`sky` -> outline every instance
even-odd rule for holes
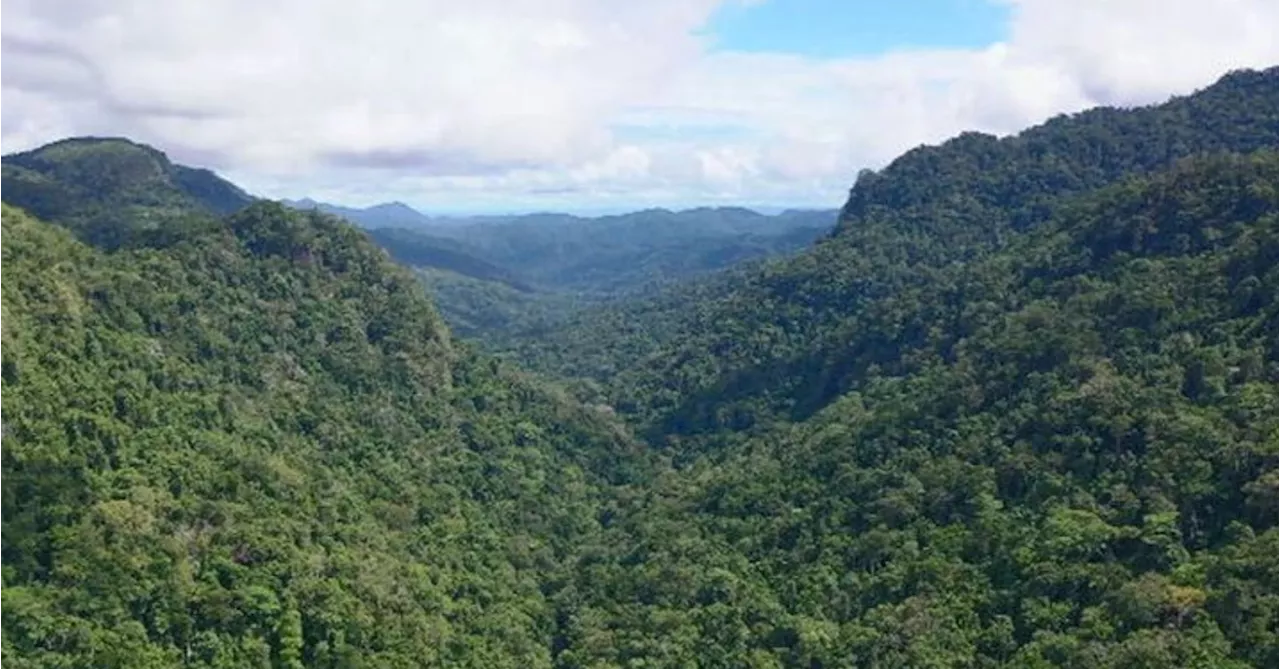
[[[780,0],[775,2],[725,3],[714,12],[702,32],[712,41],[712,49],[720,51],[777,52],[815,58],[871,57],[891,50],[957,48],[980,48],[1006,38],[1010,14],[1009,4],[981,0],[912,0],[908,2],[887,2],[883,0]]]
[[[6,0],[0,7],[0,151],[11,153],[71,135],[123,136],[155,146],[183,164],[212,168],[261,197],[314,199],[356,206],[399,200],[429,213],[553,210],[589,213],[643,208],[723,205],[839,208],[860,168],[878,169],[908,149],[972,130],[1006,135],[1063,113],[1103,104],[1131,106],[1156,102],[1208,85],[1231,68],[1272,66],[1280,60],[1280,7],[1272,0],[389,0]]]

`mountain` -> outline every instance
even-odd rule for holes
[[[568,666],[617,665],[638,658],[661,666],[692,659],[702,666],[870,666],[897,667],[1264,667],[1277,659],[1276,644],[1276,315],[1276,152],[1200,158],[1079,197],[1002,252],[929,282],[864,316],[886,337],[845,340],[854,352],[876,342],[897,357],[863,373],[857,385],[801,419],[752,428],[733,424],[756,409],[730,393],[710,409],[736,437],[697,457],[691,454],[708,432],[669,427],[667,450],[686,464],[652,487],[642,508],[615,520],[576,576],[581,607]]]
[[[369,229],[394,227],[399,228],[416,228],[433,224],[433,219],[401,202],[382,203],[365,208],[355,208],[317,202],[308,198],[300,200],[283,200],[284,204],[296,209],[307,210],[315,209],[341,217]]]
[[[679,279],[722,269],[743,261],[791,252],[805,247],[830,229],[836,218],[835,210],[787,210],[773,216],[738,207],[706,207],[677,211],[650,209],[619,215],[588,217],[551,213],[453,218],[443,217],[428,218],[396,202],[361,210],[303,200],[284,202],[297,209],[318,209],[347,219],[366,228],[394,256],[401,245],[449,249],[497,267],[549,290],[611,296],[664,280]],[[452,269],[426,260],[422,266]],[[490,278],[474,272],[462,271],[467,277]]]
[[[523,360],[547,372],[590,372],[577,392],[615,405],[675,462],[681,474],[660,479],[639,509],[616,520],[577,577],[582,603],[570,667],[693,661],[700,666],[1061,667],[1264,667],[1277,662],[1277,301],[1277,70],[1234,72],[1203,91],[1150,108],[1090,110],[1001,140],[973,134],[908,153],[882,171],[860,176],[835,232],[807,252],[744,272],[692,302],[668,296],[584,314],[565,332],[532,334]],[[608,351],[627,351],[620,366],[607,366]]]
[[[473,255],[509,269],[543,286],[560,291],[608,296],[644,288],[658,282],[684,279],[729,267],[740,262],[798,251],[829,231],[835,220],[834,211],[791,211],[771,217],[744,208],[703,208],[675,212],[663,209],[649,209],[621,215],[585,218],[562,214],[536,214],[431,230],[432,234],[461,242]]]
[[[56,142],[33,150],[4,156],[1,166],[4,201],[24,209],[41,218],[60,221],[90,243],[119,246],[128,236],[152,232],[163,226],[166,221],[194,214],[226,215],[248,205],[254,199],[238,187],[216,176],[212,171],[172,164],[159,150],[121,138],[80,137]]]
[[[466,246],[453,240],[398,228],[378,228],[369,230],[369,235],[372,240],[388,251],[392,258],[406,266],[416,268],[434,268],[474,279],[499,283],[523,293],[528,293],[534,290],[525,280],[508,270],[469,254]]]
[[[727,394],[752,395],[768,407],[761,416],[781,411],[798,417],[845,391],[884,355],[895,355],[896,347],[883,348],[901,336],[926,337],[929,331],[900,324],[885,332],[864,331],[860,319],[946,271],[984,258],[1005,248],[1013,236],[1031,229],[1051,216],[1058,201],[1155,169],[1169,169],[1178,159],[1210,152],[1244,153],[1277,146],[1276,76],[1274,70],[1234,72],[1203,91],[1156,106],[1129,110],[1101,108],[1050,121],[1004,140],[969,132],[938,146],[909,151],[878,173],[866,171],[859,176],[834,232],[806,253],[762,265],[761,270],[736,277],[734,289],[721,298],[666,310],[672,318],[662,319],[657,310],[628,304],[626,310],[646,309],[650,320],[665,320],[679,349],[659,356],[651,349],[645,363],[610,381],[619,389],[618,403],[651,419],[683,420],[708,413],[697,406],[700,395],[722,402]],[[556,349],[555,357],[572,365],[578,344],[590,349],[627,347],[628,332],[609,329],[620,320],[608,309],[579,318],[576,325],[558,333],[533,333],[527,364],[561,375],[574,370],[545,366],[536,349]],[[554,339],[544,347],[537,340]]]
[[[165,667],[341,667],[370,666],[551,667],[557,625],[555,596],[569,555],[599,523],[595,514],[609,483],[624,483],[637,450],[615,421],[454,342],[414,276],[389,262],[361,231],[320,212],[301,213],[262,201],[163,238],[131,237],[127,246],[96,246],[75,237],[88,217],[74,206],[118,206],[101,212],[125,221],[159,201],[179,208],[203,202],[173,189],[165,173],[118,174],[115,159],[156,155],[112,142],[103,147],[75,145],[89,161],[59,173],[60,183],[101,185],[90,198],[57,204],[68,218],[45,223],[6,203],[3,210],[3,469],[3,656],[15,666]]]

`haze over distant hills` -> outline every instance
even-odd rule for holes
[[[446,214],[426,214],[402,202],[386,202],[364,207],[355,207],[317,201],[310,198],[286,199],[280,201],[286,205],[299,210],[315,209],[343,217],[365,228],[397,227],[401,228],[436,227],[514,222],[554,222],[558,223],[606,221],[620,217],[640,215],[659,217],[684,216],[690,224],[706,223],[697,217],[716,216],[739,216],[778,217],[785,219],[817,215],[835,215],[835,208],[744,207],[740,206],[696,207],[675,210],[660,207],[608,213],[592,214],[549,212]]]
[[[414,227],[433,223],[432,219],[403,203],[397,202],[383,203],[364,208],[350,207],[319,202],[306,198],[299,200],[282,200],[288,206],[303,210],[316,209],[342,217],[367,228],[392,227]]]
[[[836,219],[836,210],[785,210],[769,216],[743,207],[702,207],[677,211],[661,208],[595,217],[553,213],[459,217],[428,217],[398,202],[366,208],[351,208],[300,200],[286,203],[302,210],[316,209],[341,216],[368,229],[372,238],[400,262],[415,268],[431,288],[446,319],[458,332],[486,340],[502,332],[527,327],[545,327],[569,317],[584,306],[721,270],[746,262],[795,253],[832,229]]]

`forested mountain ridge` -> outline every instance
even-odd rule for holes
[[[666,426],[670,454],[685,461],[680,474],[662,478],[634,513],[614,521],[609,536],[580,563],[578,590],[584,607],[571,666],[647,661],[665,667],[694,656],[702,667],[1266,667],[1277,662],[1277,301],[1277,155],[1269,148],[1251,155],[1225,154],[1191,159],[1156,175],[1135,177],[1060,204],[1051,218],[984,259],[947,268],[865,314],[866,336],[847,345],[892,347],[896,356],[862,370],[855,387],[792,422],[779,419],[738,432],[732,422],[754,408],[733,395],[703,397],[707,414]]]
[[[803,248],[831,229],[835,222],[835,211],[788,211],[772,216],[737,207],[700,208],[677,211],[652,209],[617,215],[588,218],[556,214],[534,214],[501,221],[433,228],[431,234],[457,240],[475,256],[507,268],[539,285],[561,291],[611,296],[644,287],[655,282],[683,279],[728,267],[747,260],[783,254]]]
[[[618,409],[654,426],[656,433],[716,432],[722,427],[744,428],[781,417],[802,418],[851,387],[872,366],[892,365],[902,342],[945,336],[954,341],[964,335],[947,324],[938,335],[914,323],[877,323],[871,314],[890,307],[914,287],[934,281],[955,264],[972,262],[1006,247],[1013,236],[1049,218],[1057,202],[1129,174],[1170,166],[1179,158],[1215,150],[1246,151],[1277,147],[1277,70],[1234,72],[1202,91],[1155,106],[1128,110],[1101,109],[1062,118],[1002,140],[970,133],[939,146],[915,149],[879,172],[860,175],[836,231],[811,250],[736,277],[734,289],[717,298],[669,309],[649,309],[651,319],[670,314],[660,341],[675,343],[655,349],[656,338],[640,344],[648,357],[613,376],[608,366],[580,364],[601,348],[634,348],[632,328],[612,310],[582,314],[568,330],[512,339],[509,345],[526,364],[559,375],[598,374]]]
[[[1004,139],[969,131],[936,147],[921,147],[908,152],[879,172],[861,172],[841,212],[841,223],[836,234],[884,211],[896,211],[901,223],[939,238],[965,232],[980,241],[983,234],[995,234],[1001,227],[1023,228],[1045,218],[1048,200],[1097,188],[1129,174],[1164,169],[1180,158],[1204,152],[1247,152],[1277,145],[1277,68],[1261,71],[1245,70],[1228,73],[1212,85],[1191,95],[1175,97],[1160,105],[1130,109],[1100,107],[1057,118]],[[986,225],[957,225],[954,218],[978,214],[994,218]],[[928,216],[941,202],[956,212],[951,219]]]
[[[3,156],[1,190],[5,201],[45,220],[57,220],[91,243],[102,245],[120,245],[129,238],[156,232],[166,221],[199,213],[215,216],[232,213],[255,200],[247,193],[209,171],[174,164],[159,150],[121,138],[82,137],[63,140],[29,151]]]
[[[4,568],[4,661],[16,667],[550,666],[556,622],[550,599],[562,561],[594,526],[604,481],[624,479],[636,449],[613,421],[454,343],[415,279],[389,263],[358,229],[321,214],[301,214],[261,201],[209,227],[205,221],[159,247],[137,243],[107,253],[6,205],[3,214]]]
[[[390,202],[363,208],[341,206],[315,201],[308,198],[300,200],[283,200],[284,204],[295,209],[306,210],[315,209],[338,216],[370,230],[387,227],[412,228],[432,224],[432,218],[400,202]]]
[[[299,210],[317,209],[338,215],[369,229],[371,236],[394,256],[407,258],[406,264],[447,270],[480,279],[493,278],[467,269],[454,270],[449,263],[437,264],[427,257],[413,258],[412,247],[460,253],[506,271],[509,276],[544,290],[610,297],[660,282],[677,280],[729,267],[741,262],[800,250],[830,230],[836,219],[836,210],[787,210],[771,215],[740,207],[702,207],[677,211],[657,208],[622,214],[590,217],[553,213],[460,217],[427,217],[397,203],[357,209],[302,200],[284,203]]]

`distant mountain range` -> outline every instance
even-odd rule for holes
[[[462,333],[483,338],[535,314],[560,313],[568,305],[627,295],[718,271],[748,261],[773,257],[801,250],[834,228],[837,210],[786,210],[770,216],[742,207],[701,207],[678,211],[655,207],[625,214],[590,217],[559,213],[432,218],[398,202],[357,209],[305,199],[284,203],[300,210],[318,210],[345,218],[361,226],[400,263],[418,269],[436,294],[438,304],[450,323]]]
[[[345,218],[366,228],[399,227],[416,227],[430,224],[434,221],[430,217],[401,202],[393,202],[383,203],[364,208],[350,207],[315,201],[309,198],[298,200],[282,200],[283,204],[292,208],[305,210],[315,209]]]
[[[282,201],[295,209],[320,211],[343,217],[369,230],[374,238],[398,259],[412,266],[440,266],[425,260],[449,256],[453,261],[461,254],[508,271],[460,272],[465,275],[488,279],[506,275],[503,282],[515,286],[525,284],[578,292],[613,294],[656,280],[677,278],[720,269],[739,262],[802,249],[833,227],[838,210],[785,210],[772,216],[742,207],[702,207],[676,211],[658,207],[617,215],[590,217],[561,213],[431,217],[397,201],[363,208],[341,206],[308,199]]]
[[[342,217],[367,229],[391,227],[403,228],[440,227],[517,222],[586,222],[610,220],[620,217],[643,215],[664,217],[677,216],[730,216],[775,218],[779,220],[793,220],[798,217],[811,216],[831,216],[838,212],[833,208],[790,208],[768,207],[750,208],[733,206],[711,207],[699,207],[677,210],[662,208],[648,208],[631,212],[594,215],[573,214],[556,212],[535,212],[515,214],[429,215],[399,201],[386,202],[364,207],[355,207],[319,201],[306,197],[296,200],[284,198],[281,202],[287,206],[302,210],[315,209]]]
[[[157,149],[122,138],[81,137],[62,140],[28,151],[5,155],[2,168],[4,201],[45,220],[57,220],[89,243],[115,247],[134,234],[167,234],[159,225],[178,212],[200,211],[220,216],[239,210],[255,200],[248,193],[210,171],[176,165]]]

